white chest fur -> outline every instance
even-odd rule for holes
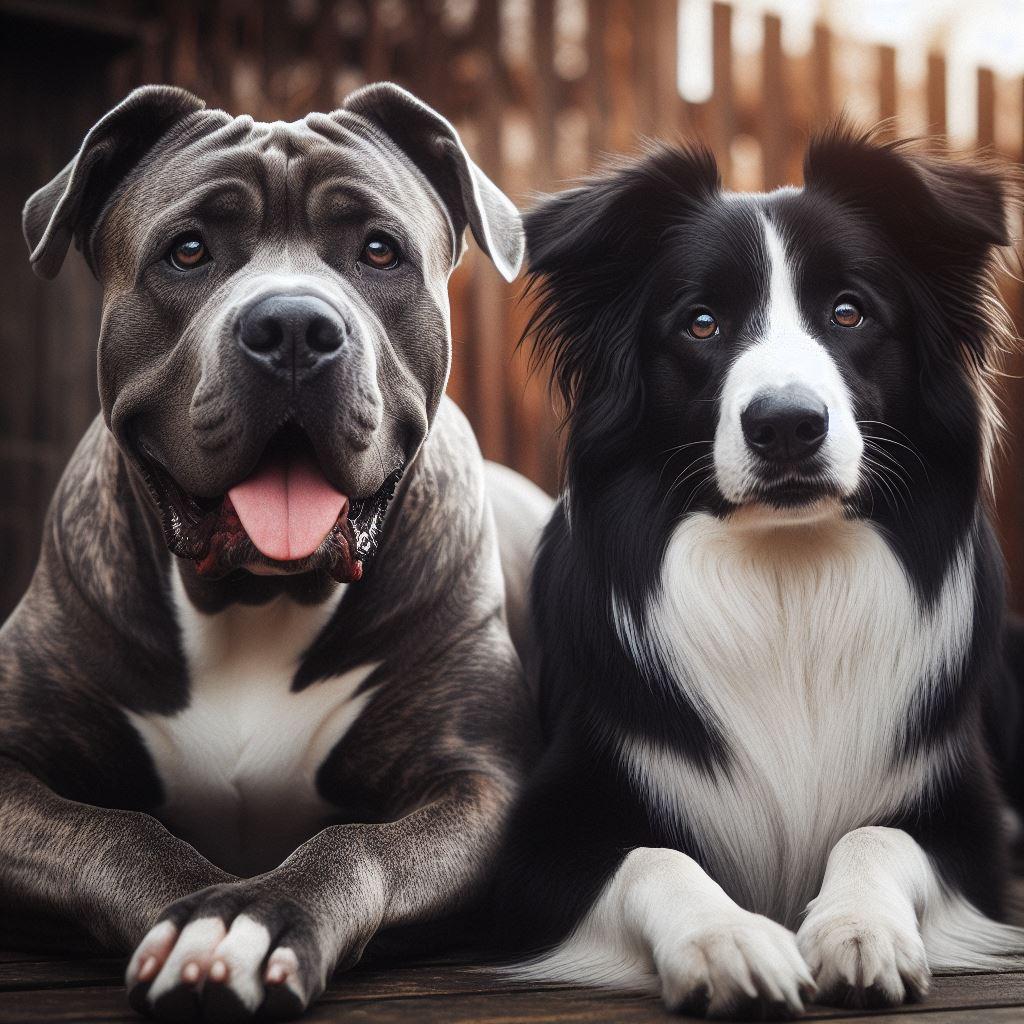
[[[709,777],[669,751],[630,736],[623,740],[623,758],[656,814],[671,825],[687,824],[718,880],[745,906],[792,922],[816,890],[829,850],[846,831],[874,821],[919,797],[941,766],[933,755],[894,769],[892,755],[915,693],[934,684],[943,668],[962,664],[969,640],[973,613],[971,555],[963,550],[954,560],[934,608],[923,609],[897,558],[871,524],[839,521],[770,530],[748,529],[701,514],[683,521],[672,538],[664,561],[661,589],[647,610],[646,631],[619,615],[619,631],[641,664],[656,653],[692,702],[722,730],[733,758],[729,777]]]
[[[377,665],[367,664],[294,693],[290,687],[301,658],[337,607],[341,591],[319,606],[301,606],[285,596],[260,607],[232,606],[214,615],[201,614],[188,600],[178,574],[173,572],[173,597],[189,672],[190,700],[187,707],[173,715],[129,715],[149,749],[166,794],[160,815],[170,828],[223,868],[248,875],[272,867],[323,826],[331,809],[316,791],[315,775],[330,751],[362,711],[372,694],[355,692]]]

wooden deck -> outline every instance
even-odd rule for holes
[[[484,970],[449,961],[385,969],[365,967],[338,976],[305,1020],[309,1022],[346,1021],[373,1024],[413,1021],[425,1024],[503,1024],[550,1021],[627,1024],[682,1020],[663,1011],[657,1000],[555,986],[517,987]],[[110,959],[64,960],[0,951],[0,1024],[37,1024],[56,1022],[127,1022],[140,1020],[127,1006],[121,982],[123,961]],[[813,1006],[803,1019],[892,1022],[920,1013],[920,1024],[1007,1024],[1024,1021],[1024,973],[992,975],[936,977],[930,997],[921,1004],[884,1012],[845,1011]]]

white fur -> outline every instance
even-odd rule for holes
[[[249,875],[275,866],[304,841],[323,827],[332,808],[317,793],[314,776],[333,747],[352,725],[373,695],[355,692],[379,663],[364,664],[335,678],[318,681],[295,693],[290,687],[302,656],[333,614],[344,588],[319,605],[303,606],[283,596],[263,606],[232,605],[212,616],[199,612],[189,600],[177,572],[172,573],[173,597],[189,672],[190,696],[188,707],[172,715],[130,714],[154,761],[166,794],[159,817],[218,866]]]
[[[672,849],[637,848],[628,854],[576,932],[553,953],[516,971],[521,978],[563,979],[594,985],[659,991],[668,1006],[681,1009],[704,988],[710,999],[709,1014],[722,1016],[746,996],[785,1004],[792,1013],[802,1011],[802,998],[814,985],[799,953],[793,935],[774,921],[739,908],[693,859]]]
[[[270,949],[272,937],[267,927],[243,912],[234,919],[226,936],[214,949],[211,956],[211,965],[221,961],[227,969],[227,983],[246,1009],[255,1014],[263,999],[263,979],[264,961]]]
[[[972,553],[967,546],[956,555],[933,609],[924,610],[895,555],[871,523],[835,518],[766,529],[759,514],[722,520],[699,513],[679,524],[663,561],[661,585],[647,613],[646,630],[619,615],[620,634],[641,664],[658,659],[701,713],[723,732],[731,754],[730,773],[707,774],[673,752],[636,737],[622,736],[623,761],[653,810],[670,826],[687,823],[715,877],[744,905],[792,925],[815,892],[831,849],[847,831],[890,814],[920,798],[936,782],[955,750],[914,758],[896,768],[892,757],[916,693],[936,684],[944,669],[955,669],[964,661],[973,621]]]
[[[797,301],[784,244],[774,226],[762,215],[769,266],[769,298],[763,337],[737,357],[724,382],[714,444],[714,465],[718,486],[725,498],[738,505],[748,499],[755,480],[753,459],[743,435],[740,416],[758,392],[798,384],[808,388],[827,405],[829,417],[828,435],[820,450],[830,473],[845,494],[852,494],[858,486],[864,442],[855,421],[850,394],[834,361],[805,324]]]
[[[202,917],[189,922],[183,929],[149,989],[148,998],[151,1004],[181,983],[183,969],[190,964],[198,965],[201,976],[205,976],[212,960],[213,952],[225,937],[227,928],[219,917]]]
[[[840,985],[878,986],[895,1002],[901,1002],[908,993],[922,994],[927,991],[930,971],[1021,968],[1020,958],[1007,959],[1006,953],[1024,951],[1024,930],[993,922],[942,883],[925,851],[905,832],[891,828],[868,826],[850,832],[832,849],[819,895],[812,901],[798,935],[800,949],[824,990]]]

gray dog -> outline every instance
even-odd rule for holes
[[[377,931],[455,912],[478,892],[533,740],[532,706],[505,620],[501,555],[522,574],[548,502],[509,470],[487,476],[471,430],[445,394],[451,347],[446,286],[468,227],[505,278],[515,277],[523,254],[520,221],[513,206],[470,160],[451,124],[407,93],[384,83],[361,89],[337,112],[272,125],[215,111],[179,88],[149,87],[136,91],[92,128],[72,164],[27,202],[24,228],[38,272],[54,276],[74,239],[104,287],[99,373],[102,413],[78,447],[49,510],[39,566],[27,595],[0,633],[0,901],[14,912],[17,932],[47,923],[78,925],[106,948],[133,952],[126,977],[133,1006],[165,1020],[295,1016],[321,992],[334,966],[354,962]]]

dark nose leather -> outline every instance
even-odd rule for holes
[[[238,321],[237,336],[241,349],[249,358],[276,376],[297,382],[313,374],[339,355],[348,336],[347,325],[337,311],[319,297],[300,295],[273,295],[263,299],[248,309]]]
[[[763,392],[756,395],[741,414],[741,425],[747,446],[764,458],[774,462],[797,462],[817,452],[828,434],[828,407],[807,388],[792,386]]]

